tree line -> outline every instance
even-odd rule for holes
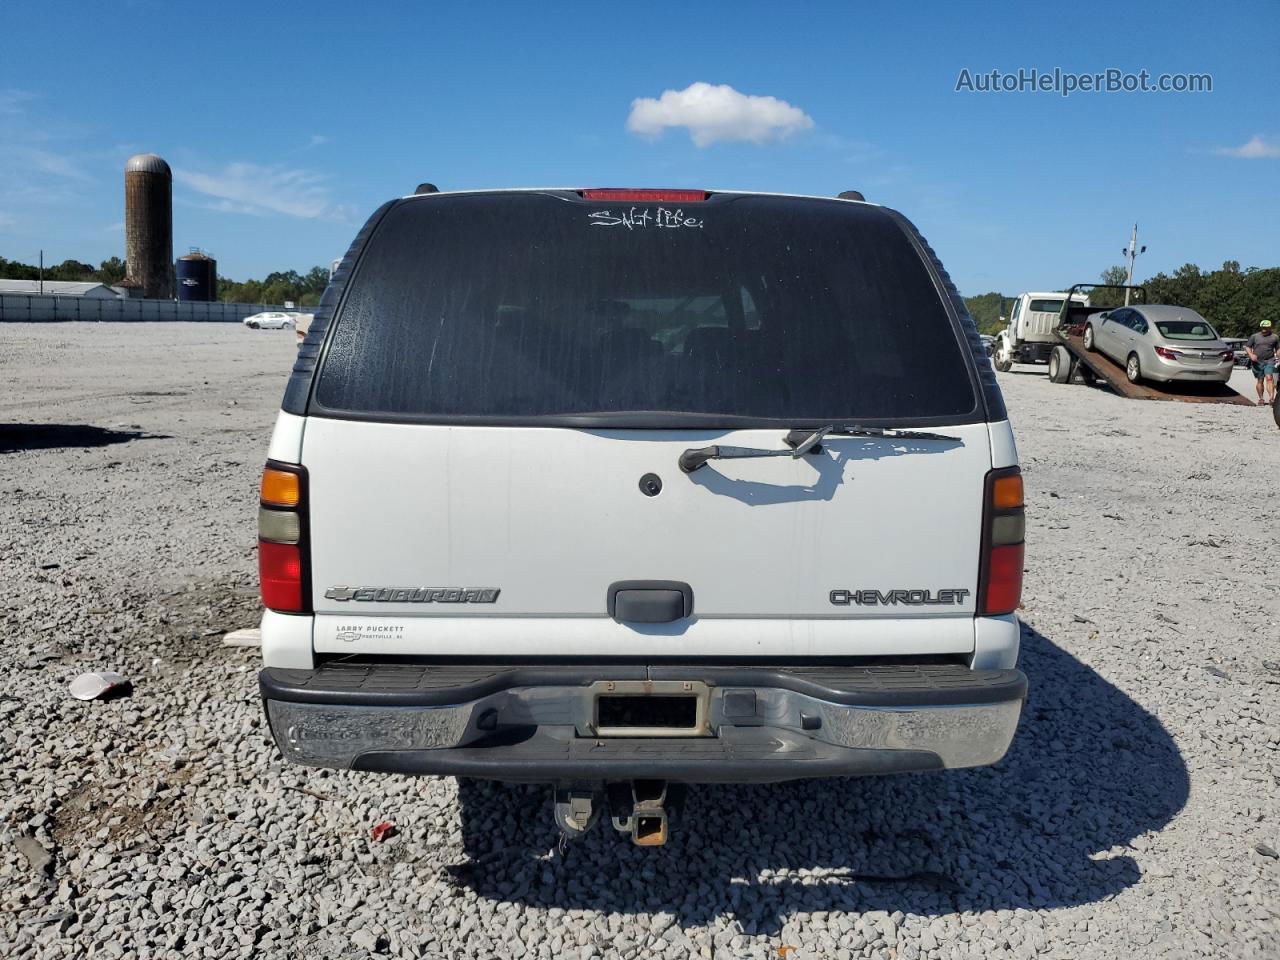
[[[227,302],[280,304],[291,301],[301,306],[315,306],[329,281],[329,268],[317,266],[304,273],[291,270],[270,273],[262,280],[251,279],[241,282],[220,276],[218,284],[218,299]],[[111,257],[97,266],[71,259],[44,267],[44,279],[50,281],[77,282],[95,282],[111,285],[119,283],[126,276],[126,264],[120,257]],[[0,257],[0,279],[39,280],[39,267]]]
[[[1195,264],[1185,264],[1170,275],[1162,272],[1142,282],[1146,290],[1146,302],[1190,307],[1211,322],[1223,337],[1246,337],[1257,330],[1259,321],[1265,318],[1280,326],[1280,268],[1241,268],[1237,261],[1226,261],[1220,270],[1204,271]],[[980,333],[994,334],[1004,327],[1014,299],[997,291],[964,298]],[[1090,290],[1090,304],[1101,307],[1116,306],[1123,302],[1123,291],[1103,289]],[[1101,271],[1098,283],[1124,284],[1127,272],[1123,266],[1116,265]],[[1065,292],[1069,284],[1056,288]]]
[[[262,280],[249,280],[238,282],[225,277],[219,277],[218,294],[219,300],[231,302],[281,304],[291,301],[300,306],[317,306],[330,277],[327,267],[315,266],[304,274],[293,271],[273,272]]]
[[[112,285],[124,279],[126,270],[126,263],[120,257],[112,257],[104,261],[96,268],[89,264],[71,259],[66,260],[59,264],[44,266],[44,279],[51,281],[74,282],[96,282]],[[29,280],[37,280],[41,277],[39,267],[0,257],[0,279]]]

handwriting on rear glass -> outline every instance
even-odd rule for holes
[[[647,208],[639,209],[633,206],[627,210],[602,210],[589,214],[589,219],[592,225],[611,227],[624,227],[628,230],[654,228],[666,229],[703,228],[704,220],[685,216],[682,210],[659,207],[654,211]]]

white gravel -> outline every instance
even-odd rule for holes
[[[605,827],[560,855],[545,790],[426,778],[415,780],[311,771],[285,765],[267,738],[255,689],[256,650],[223,646],[221,634],[256,621],[253,537],[256,479],[293,351],[293,334],[221,325],[0,325],[0,572],[9,588],[0,624],[0,957],[763,957],[882,958],[1280,957],[1280,608],[1273,576],[1277,503],[1271,497],[1280,433],[1266,410],[1126,401],[1094,389],[1053,385],[1034,367],[1000,375],[1017,429],[1028,489],[1029,550],[1023,659],[1033,689],[1011,754],[995,768],[950,774],[738,788],[696,788],[668,847],[642,852]],[[130,697],[85,704],[67,695],[68,680],[86,669],[119,670],[134,681]],[[385,819],[399,832],[375,845],[368,831]]]

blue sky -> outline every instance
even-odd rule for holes
[[[1119,258],[1134,219],[1149,250],[1138,262],[1140,276],[1190,263],[1280,265],[1280,7],[1274,0],[1225,4],[901,4],[613,4],[145,3],[10,3],[3,16],[4,56],[0,61],[0,256],[32,262],[42,246],[48,262],[122,255],[123,163],[135,151],[159,152],[175,168],[175,255],[199,245],[218,257],[221,273],[240,280],[276,269],[304,269],[342,254],[362,220],[381,202],[429,179],[446,189],[563,184],[697,186],[827,194],[850,188],[903,211],[922,228],[965,294],[1039,288],[1092,279]],[[1089,73],[1110,69],[1212,74],[1212,93],[956,93],[959,74],[1034,68]],[[730,93],[694,110],[685,91],[698,82],[780,102],[743,100]],[[658,100],[642,108],[627,128],[637,98]]]

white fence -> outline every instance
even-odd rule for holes
[[[291,312],[295,309],[276,305],[217,302],[185,302],[168,300],[99,298],[68,296],[13,294],[0,294],[0,322],[51,322],[74,321],[105,322],[164,322],[171,321],[238,322],[253,314],[266,311]]]

